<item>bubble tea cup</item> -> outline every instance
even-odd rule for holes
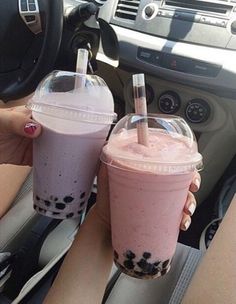
[[[112,123],[115,118],[113,98],[111,93],[104,81],[99,76],[92,76],[70,72],[60,71],[54,71],[43,80],[37,89],[33,97],[28,104],[28,108],[32,110],[32,115],[35,120],[42,125],[42,133],[40,137],[34,140],[33,149],[33,197],[35,210],[40,214],[54,218],[61,219],[81,217],[86,207],[95,175],[101,151]],[[84,84],[79,86],[75,83]]]
[[[150,114],[146,115],[130,114],[119,121],[113,130],[108,143],[103,149],[101,159],[107,166],[108,170],[111,212],[112,243],[114,251],[114,261],[121,271],[133,277],[143,279],[151,279],[163,276],[170,270],[171,260],[175,252],[180,225],[189,187],[193,178],[195,170],[201,167],[202,157],[198,152],[196,140],[192,131],[185,121],[181,117]],[[145,123],[148,127],[148,142],[146,146],[138,143],[137,126]]]

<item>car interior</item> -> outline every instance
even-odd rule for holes
[[[115,109],[119,119],[128,113],[134,112],[134,105],[132,87],[132,74],[137,73],[145,73],[146,93],[149,113],[169,114],[180,116],[185,119],[194,132],[198,143],[199,151],[203,156],[204,169],[200,172],[202,183],[196,196],[198,207],[192,218],[192,224],[187,232],[181,232],[175,258],[177,266],[180,258],[186,262],[185,267],[179,266],[178,272],[169,274],[172,279],[172,296],[166,296],[169,277],[161,279],[158,288],[156,280],[149,283],[150,293],[143,292],[137,301],[127,291],[139,289],[145,290],[146,282],[141,282],[142,288],[130,281],[113,266],[104,297],[103,303],[180,303],[185,290],[180,293],[175,287],[182,282],[187,286],[198,263],[212,239],[236,191],[236,12],[236,0],[231,0],[41,0],[9,0],[0,2],[0,107],[9,107],[20,104],[25,104],[41,80],[53,70],[75,71],[77,50],[85,47],[89,52],[88,73],[95,74],[103,78],[113,94]],[[43,299],[48,291],[81,223],[79,219],[57,220],[41,216],[34,211],[32,200],[32,168],[18,168],[14,166],[0,165],[1,199],[8,200],[11,206],[0,220],[0,303],[42,303]],[[96,187],[94,187],[89,200],[88,209],[96,200]],[[184,254],[179,250],[185,247]]]

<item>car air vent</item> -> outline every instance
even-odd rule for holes
[[[229,5],[227,5],[226,1],[221,1],[225,3],[226,4],[220,3],[203,1],[199,0],[165,0],[163,4],[166,6],[175,8],[180,8],[189,9],[197,11],[202,11],[215,13],[222,14],[227,14],[233,8]]]
[[[137,14],[140,3],[141,0],[119,0],[116,10],[115,16],[123,19],[134,20],[136,19]]]

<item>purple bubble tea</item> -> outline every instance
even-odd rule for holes
[[[81,75],[74,73],[57,71],[51,74],[42,82],[28,106],[33,112],[33,118],[42,125],[42,133],[40,137],[34,140],[33,151],[33,178],[34,184],[33,189],[34,207],[38,213],[51,217],[59,219],[74,218],[82,215],[87,205],[96,171],[101,151],[109,131],[111,124],[115,118],[113,98],[108,88],[102,79],[96,76]],[[85,84],[83,88],[74,89],[74,85],[76,77],[82,77]]]

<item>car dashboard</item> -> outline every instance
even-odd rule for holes
[[[98,18],[105,20],[113,30],[117,38],[119,50],[119,55],[116,60],[107,57],[100,44],[96,58],[100,59],[98,66],[98,73],[105,79],[116,98],[123,101],[125,114],[134,111],[131,76],[136,72],[144,72],[146,76],[146,84],[148,107],[149,112],[180,115],[190,124],[196,135],[200,151],[204,158],[204,169],[201,175],[204,181],[198,200],[203,201],[209,194],[226,169],[236,152],[236,59],[236,0],[155,0],[95,0],[85,1],[65,0],[65,9],[69,9],[81,3],[93,2],[99,6]],[[98,23],[94,16],[84,23],[88,29],[98,29]]]

